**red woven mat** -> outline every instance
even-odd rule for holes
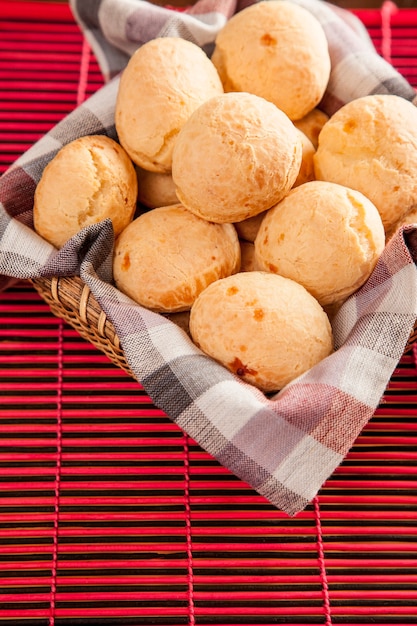
[[[293,520],[278,511],[210,457],[154,407],[138,385],[52,313],[31,287],[23,281],[0,296],[0,622],[15,626],[254,625],[290,624],[296,626],[312,624],[386,625],[417,624],[417,370],[412,354],[401,360],[378,410],[340,467],[327,482],[314,502]],[[0,1],[0,166],[2,171],[22,152],[102,83],[100,73],[66,5]],[[377,47],[416,86],[417,82],[417,10],[390,11],[392,4],[382,10],[358,11]]]

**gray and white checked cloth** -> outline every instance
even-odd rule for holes
[[[305,508],[343,459],[377,407],[403,351],[417,316],[417,229],[410,225],[400,230],[388,244],[368,282],[343,305],[334,322],[335,352],[271,398],[246,384],[199,351],[180,328],[168,320],[135,304],[112,285],[113,230],[109,220],[80,231],[59,252],[33,232],[32,212],[34,192],[44,167],[64,144],[82,135],[104,133],[115,139],[114,111],[119,75],[135,49],[155,36],[180,36],[199,44],[210,56],[216,33],[231,15],[251,4],[251,0],[201,0],[185,11],[175,11],[138,0],[70,0],[73,13],[97,57],[106,81],[105,86],[66,117],[12,165],[0,180],[0,272],[4,289],[11,279],[79,275],[88,286],[115,327],[130,368],[152,399],[176,424],[198,442],[200,446],[282,511],[293,516]],[[319,0],[294,0],[312,12],[321,22],[327,35],[332,62],[331,78],[321,106],[329,115],[351,99],[373,93],[392,93],[413,101],[417,93],[387,62],[377,55],[363,25],[350,13]]]

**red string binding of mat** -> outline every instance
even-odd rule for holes
[[[62,447],[62,396],[63,374],[63,334],[64,324],[63,320],[59,320],[58,329],[57,377],[56,398],[57,415],[56,422],[57,433],[56,438],[56,470],[54,490],[54,505],[53,538],[52,564],[51,579],[50,609],[49,622],[49,626],[54,626],[55,622],[55,605],[57,589],[58,554],[59,546],[59,527],[60,497],[61,475]]]
[[[317,495],[313,500],[316,529],[316,540],[318,560],[322,590],[323,602],[323,606],[325,617],[325,622],[326,626],[332,626],[332,622],[330,600],[329,590],[326,567],[321,521],[319,497]]]
[[[186,540],[187,566],[188,603],[189,619],[189,626],[195,626],[195,620],[194,593],[194,579],[193,562],[192,539],[191,514],[190,495],[190,474],[189,451],[189,439],[188,435],[184,433],[184,498],[185,508]]]

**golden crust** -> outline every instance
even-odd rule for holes
[[[240,240],[241,256],[241,265],[240,270],[241,272],[254,271],[256,270],[255,253],[255,249],[254,244],[255,243],[243,240]]]
[[[155,208],[179,203],[176,195],[175,188],[171,173],[161,173],[148,171],[136,166],[138,182],[138,201],[143,205],[149,208]]]
[[[312,14],[302,7],[286,0],[267,0],[250,6],[233,15],[219,33],[216,39],[212,60],[217,69],[222,80],[225,91],[244,91],[256,94],[272,102],[282,110],[293,120],[301,119],[318,104],[322,98],[330,76],[330,59],[326,36],[320,23]]]
[[[191,309],[190,320],[190,333],[197,346],[207,354],[244,380],[266,392],[277,391],[331,353],[333,348],[332,332],[328,317],[315,299],[300,285],[289,279],[269,273],[254,271],[241,273],[215,282],[202,292]]]
[[[185,124],[178,136],[173,154],[172,173],[178,198],[189,210],[203,218],[218,223],[232,223],[243,220],[263,212],[283,198],[292,186],[299,172],[302,158],[302,146],[299,133],[287,116],[274,105],[256,95],[240,92],[225,94],[211,99],[199,107]]]
[[[116,237],[133,218],[137,200],[137,181],[135,169],[130,159],[124,150],[118,143],[104,135],[91,135],[79,138],[64,146],[49,163],[44,170],[35,192],[34,205],[34,226],[38,234],[58,248],[84,227],[101,221],[107,217],[112,220],[114,230]]]
[[[309,138],[315,149],[317,149],[319,135],[325,123],[329,120],[329,116],[318,108],[315,108],[300,120],[294,121],[294,125]]]
[[[314,164],[314,155],[316,151],[313,144],[307,136],[301,131],[298,132],[301,138],[302,146],[302,159],[299,173],[293,185],[295,187],[305,183],[313,181],[315,179]]]
[[[234,224],[239,237],[244,240],[248,242],[254,242],[262,221],[266,213],[266,211],[239,222],[235,222]]]
[[[255,241],[255,254],[258,267],[290,278],[302,284],[324,306],[339,303],[355,291],[366,281],[376,264],[385,244],[384,230],[380,216],[375,206],[361,193],[336,184],[322,181],[312,181],[293,189],[285,199],[268,212],[263,221]]]
[[[337,111],[323,127],[319,137],[319,143],[314,159],[314,163],[316,178],[338,183],[360,191],[372,201],[379,211],[387,234],[417,203],[417,107],[400,97],[392,95],[373,95],[359,98],[347,104]]]
[[[120,142],[137,165],[151,171],[168,173],[171,168],[173,147],[177,136],[184,123],[195,109],[206,100],[223,92],[223,88],[217,72],[211,61],[199,46],[179,37],[164,37],[151,40],[143,45],[133,54],[121,77],[116,104],[115,121]]]
[[[137,218],[121,233],[116,242],[114,254],[113,269],[116,286],[138,303],[152,310],[160,312],[178,312],[190,309],[196,297],[213,281],[237,272],[240,267],[240,247],[236,232],[232,224],[220,225],[208,222],[194,215],[181,204],[149,210]]]

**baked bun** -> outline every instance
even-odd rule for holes
[[[300,169],[302,154],[302,147],[299,132],[286,115],[271,103],[256,95],[240,92],[220,95],[205,102],[192,114],[179,133],[173,152],[172,174],[179,200],[191,211],[202,218],[219,223],[233,223],[261,213],[284,197],[295,181]]]
[[[144,307],[159,312],[176,312],[189,310],[200,292],[212,282],[238,271],[240,267],[240,247],[235,229],[232,224],[222,225],[214,224],[197,217],[181,205],[181,204],[149,210],[137,218],[123,231],[116,241],[114,254],[113,271],[116,286],[122,291]]]
[[[386,231],[387,232],[408,213],[417,202],[417,107],[401,97],[393,95],[372,95],[356,99],[345,105],[335,113],[323,127],[319,137],[319,143],[314,159],[315,174],[317,179],[335,182],[360,191],[372,201],[379,211]]]
[[[311,13],[302,7],[287,0],[270,0],[259,2],[244,9],[233,15],[217,35],[212,60],[220,75],[225,91],[244,91],[256,94],[272,102],[289,116],[293,120],[301,119],[319,103],[323,96],[329,79],[331,66],[326,36],[320,23]]]
[[[294,125],[309,138],[315,149],[317,149],[319,135],[323,126],[329,119],[328,115],[319,109],[315,108],[302,118],[300,120],[294,121]]]
[[[299,284],[289,279],[273,274],[255,271],[241,273],[215,282],[202,292],[192,307],[190,317],[190,332],[194,342],[201,350],[247,382],[266,392],[276,391],[309,369],[332,352],[333,344],[331,327],[327,316],[316,300]]]
[[[137,165],[151,171],[168,173],[171,168],[173,146],[180,129],[192,112],[206,100],[223,92],[223,88],[217,72],[211,61],[200,47],[187,40],[177,37],[164,37],[151,40],[140,47],[130,59],[121,77],[116,104],[115,123],[120,142]]]
[[[398,227],[405,225],[417,224],[417,206],[415,206],[410,212],[405,215]]]
[[[343,301],[366,281],[373,269],[385,245],[384,230],[380,216],[375,206],[361,193],[333,183],[314,181],[293,189],[282,202],[268,212],[263,221],[255,241],[255,255],[258,268],[285,276],[300,283],[324,306]]]
[[[122,147],[115,141],[104,135],[91,135],[76,139],[64,146],[48,164],[44,170],[35,192],[33,213],[34,217],[34,227],[38,234],[57,248],[62,247],[67,240],[85,227],[108,218],[112,220],[114,232],[116,237],[133,218],[137,200],[137,181],[135,169],[130,159]]]
[[[417,224],[417,205],[415,205],[405,216],[394,225],[390,231],[386,233],[386,243],[393,237],[399,228],[406,225]]]
[[[147,208],[155,208],[179,203],[176,195],[175,188],[171,173],[161,173],[148,171],[136,166],[138,182],[138,201]]]
[[[313,158],[315,153],[315,149],[312,143],[304,133],[300,131],[299,132],[302,144],[302,159],[299,173],[293,185],[293,188],[305,183],[314,180],[314,165]],[[266,211],[242,221],[234,223],[239,238],[249,242],[254,242],[263,219],[267,211]]]
[[[248,241],[240,240],[241,256],[241,260],[240,271],[243,272],[253,271],[257,269],[255,261],[255,250],[254,243]]]
[[[299,173],[293,185],[295,187],[315,179],[314,164],[314,155],[316,151],[311,141],[302,131],[297,131],[299,132],[302,144],[302,159],[300,168]]]
[[[239,238],[248,242],[254,242],[262,221],[266,213],[266,211],[239,222],[235,222],[234,225],[238,234]]]

